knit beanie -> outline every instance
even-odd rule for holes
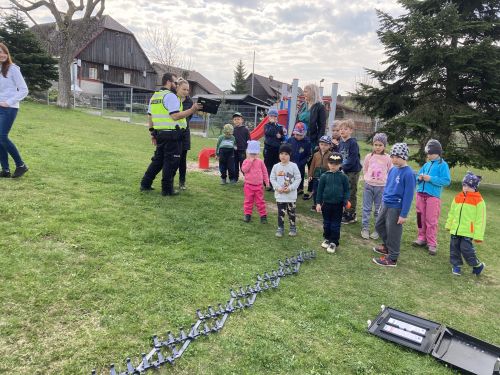
[[[305,132],[305,127],[303,122],[298,122],[295,126],[295,127],[292,134],[303,135],[304,135],[306,131]]]
[[[330,145],[332,144],[332,140],[330,136],[324,135],[320,137],[319,142],[320,143],[325,143]]]
[[[235,112],[232,116],[232,118],[239,117],[243,118],[243,115],[239,112]]]
[[[250,140],[252,141],[248,141],[247,152],[251,154],[259,154],[260,152],[260,142],[255,140]]]
[[[387,145],[387,135],[384,133],[376,133],[373,137],[373,142],[381,142],[384,146],[385,148]]]
[[[269,108],[268,115],[269,116],[274,116],[278,117],[278,110],[275,108],[271,108],[270,110]]]
[[[225,124],[223,128],[223,133],[226,135],[232,135],[234,130],[233,126],[230,124]]]
[[[329,157],[328,159],[328,163],[337,164],[342,164],[343,160],[343,159],[341,154],[337,152],[333,152]]]
[[[478,188],[479,184],[482,179],[482,177],[475,174],[469,171],[468,171],[464,177],[462,181],[462,185],[464,185],[468,186],[476,191],[478,190]]]
[[[425,153],[428,154],[434,154],[441,155],[443,150],[442,151],[442,147],[439,141],[434,139],[430,139],[427,143],[425,147]]]
[[[285,143],[281,145],[279,151],[281,153],[286,153],[290,155],[292,154],[292,146],[287,143]]]
[[[409,149],[406,143],[397,143],[393,145],[393,146],[390,153],[390,156],[395,156],[399,157],[404,160],[408,160],[409,156]]]

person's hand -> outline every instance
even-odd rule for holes
[[[289,193],[290,191],[288,186],[287,186],[283,188],[283,193]]]
[[[399,216],[397,223],[397,224],[401,224],[401,225],[405,223],[407,220],[407,218],[402,218],[404,217]]]
[[[426,182],[430,181],[431,180],[431,176],[427,175],[422,175],[422,179]]]
[[[5,102],[0,102],[0,107],[8,108],[10,106]]]
[[[418,180],[421,181],[423,180],[423,174],[419,174],[421,175],[418,175]]]
[[[318,203],[316,206],[316,212],[320,213],[321,211],[321,205]]]
[[[197,112],[199,110],[203,109],[203,105],[200,103],[194,103],[192,107],[191,106],[190,110],[193,114]]]
[[[266,189],[270,188],[270,184],[268,183],[264,183]]]
[[[152,136],[151,137],[151,142],[153,146],[157,146],[157,141],[156,137]]]
[[[277,133],[276,136],[278,139],[282,138],[282,135],[279,133]]]

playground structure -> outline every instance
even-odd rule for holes
[[[286,133],[291,135],[294,129],[297,109],[298,98],[298,88],[299,80],[294,78],[292,85],[292,91],[290,96],[286,96],[287,90],[286,84],[283,85],[281,92],[282,93],[278,108],[278,123],[286,127],[287,131]],[[323,97],[321,89],[320,92],[323,102],[331,103],[327,126],[327,134],[331,136],[333,123],[335,118],[338,87],[338,83],[333,83],[332,85],[330,97]],[[209,169],[209,165],[210,157],[215,157],[215,148],[203,148],[198,155],[199,169]],[[258,140],[264,136],[264,129],[269,120],[268,116],[267,115],[250,133],[251,140]]]

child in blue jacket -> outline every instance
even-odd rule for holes
[[[428,157],[428,160],[419,171],[417,177],[416,212],[417,216],[418,238],[413,242],[413,246],[422,247],[427,246],[430,255],[435,255],[437,248],[437,242],[438,222],[440,214],[441,204],[441,196],[442,188],[450,185],[451,180],[449,166],[441,157],[443,151],[440,142],[434,139],[430,139],[425,146],[425,151]]]
[[[297,194],[303,194],[304,179],[305,173],[305,167],[311,155],[311,143],[306,135],[305,137],[306,131],[305,126],[301,121],[295,125],[292,136],[288,141],[292,148],[291,161],[295,163],[298,167],[301,175],[301,181],[298,189]]]

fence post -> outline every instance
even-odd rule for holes
[[[50,89],[48,89],[47,92],[47,105],[50,105]]]
[[[104,83],[102,83],[101,88],[101,116],[105,115],[104,114]]]
[[[208,139],[209,135],[210,121],[210,114],[208,113],[204,116],[206,116],[206,136]]]
[[[130,91],[130,121],[128,122],[132,123],[133,107],[133,89],[131,86]]]
[[[257,125],[257,115],[258,113],[257,106],[254,106],[254,130]]]

